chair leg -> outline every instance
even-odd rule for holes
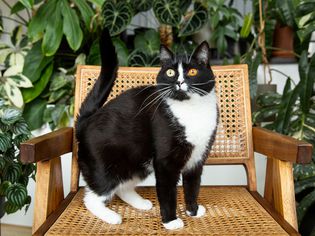
[[[289,223],[297,230],[298,230],[295,202],[294,184],[293,173],[293,168],[292,163],[284,161],[274,159],[272,160],[273,172],[272,184],[273,186],[273,192],[274,206],[277,211],[283,216],[285,220]]]
[[[35,199],[34,203],[35,205],[35,209],[41,209],[34,212],[34,220],[33,224],[32,233],[36,232],[38,228],[42,225],[48,216],[57,208],[60,203],[64,198],[62,175],[61,162],[60,157],[59,157],[46,161],[38,162],[37,165],[36,182]]]

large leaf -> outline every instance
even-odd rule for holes
[[[14,76],[12,76],[6,80],[8,81],[8,82],[16,86],[17,87],[19,87],[28,88],[33,86],[31,82],[27,77],[22,74],[18,74]]]
[[[102,13],[104,20],[103,24],[105,25],[103,26],[108,28],[111,36],[114,36],[124,31],[131,21],[133,14],[132,10],[129,4],[124,1],[107,0],[104,4],[102,9]]]
[[[43,72],[43,73],[39,81],[35,83],[33,87],[31,88],[23,89],[22,92],[25,104],[26,103],[28,103],[34,99],[39,96],[46,87],[52,74],[53,68],[53,64],[50,64]]]
[[[136,12],[138,12],[147,11],[151,9],[152,5],[152,1],[151,0],[147,1],[149,0],[132,0],[131,3],[134,10],[135,8]]]
[[[5,110],[4,110],[3,114],[2,112],[0,118],[2,123],[9,125],[13,124],[21,118],[21,114],[20,110],[13,108],[9,108]]]
[[[275,121],[275,128],[277,132],[284,134],[288,134],[288,130],[290,125],[290,121],[291,119],[294,106],[298,98],[300,91],[301,87],[302,86],[298,85],[292,90],[291,89],[291,80],[292,79],[288,78],[284,89],[283,92],[282,100],[280,106],[279,112],[277,117]]]
[[[178,27],[179,24],[181,20],[181,16],[179,8],[179,1],[177,0],[154,0],[153,3],[153,10],[156,17],[162,25],[163,24],[171,25],[177,27]]]
[[[185,16],[184,17],[184,21],[181,23],[179,32],[179,36],[187,36],[193,34],[204,26],[208,19],[208,14],[207,10],[201,3],[197,2],[194,5],[194,10],[192,11],[187,12]]]
[[[137,49],[143,51],[143,52],[151,55],[154,54],[158,53],[160,49],[160,38],[158,32],[152,29],[151,29],[144,32],[137,34],[135,38],[134,43],[135,49]]]
[[[16,86],[15,85],[8,82],[4,84],[4,88],[6,93],[10,100],[16,107],[21,108],[23,105],[23,98],[20,89]]]
[[[315,190],[313,190],[313,191],[306,195],[300,202],[297,207],[297,211],[298,219],[299,224],[300,224],[307,211],[311,205],[315,202]]]
[[[28,26],[28,32],[27,30],[28,35],[32,42],[34,42],[42,38],[45,29],[48,23],[52,21],[51,16],[52,16],[54,11],[55,11],[57,1],[48,1],[44,3],[46,4],[42,4],[37,11],[33,17],[32,17],[30,22]]]
[[[180,0],[179,3],[179,8],[182,15],[184,15],[191,4],[192,2],[192,0]]]
[[[152,55],[147,54],[139,50],[135,50],[129,55],[128,62],[129,66],[142,67],[147,67],[158,66],[160,62],[158,54]]]
[[[244,22],[242,28],[241,27],[240,37],[243,38],[247,38],[251,31],[251,28],[253,24],[253,13],[249,13],[247,14],[246,14],[244,18]]]
[[[61,2],[60,6],[61,6],[63,18],[63,32],[65,35],[70,47],[75,51],[78,50],[81,45],[83,38],[83,34],[80,25],[78,17],[75,11],[76,10],[71,9],[67,1],[65,0],[60,0]]]
[[[309,13],[314,12],[315,7],[315,3],[314,0],[300,0],[295,10],[295,13],[297,17],[303,16]]]
[[[128,66],[128,59],[129,53],[127,48],[123,41],[118,38],[114,38],[113,41],[114,46],[118,56],[119,65],[122,66]]]
[[[62,6],[61,1],[56,1],[55,9],[49,17],[47,24],[45,28],[45,32],[43,38],[42,46],[42,50],[45,56],[51,56],[55,54],[60,45],[62,39],[63,33],[63,24],[61,10],[65,10]]]
[[[19,183],[17,183],[12,185],[7,189],[6,194],[7,198],[9,202],[19,207],[20,207],[24,206],[27,196],[27,191],[25,186]]]
[[[18,180],[20,176],[22,171],[21,166],[20,164],[14,162],[10,165],[7,165],[3,173],[3,180],[10,181],[8,182],[14,183]]]
[[[20,120],[16,122],[12,128],[13,133],[16,135],[24,134],[29,135],[30,133],[30,131],[28,125],[24,119],[20,119]]]
[[[90,50],[87,59],[87,64],[92,65],[100,65],[101,63],[100,51],[99,44],[99,39],[97,38],[92,44],[90,48]],[[114,41],[113,42],[114,44]]]
[[[28,125],[30,130],[34,130],[40,128],[43,124],[43,117],[44,111],[46,107],[47,103],[45,100],[41,99],[37,99],[27,104],[26,105],[24,109],[23,116],[25,119]]]
[[[307,114],[309,111],[311,103],[311,99],[315,80],[315,53],[313,56],[311,60],[309,66],[307,63],[308,59],[306,50],[304,51],[301,56],[299,64],[300,82],[301,86],[300,99],[301,107],[304,114]]]
[[[27,54],[25,58],[25,61],[23,69],[22,74],[29,78],[32,82],[36,82],[39,79],[43,69],[53,60],[53,57],[48,57],[44,56],[41,50],[41,42],[36,42],[31,49]]]
[[[91,25],[91,19],[93,18],[94,14],[94,13],[90,6],[87,2],[86,0],[74,0],[74,2],[78,8],[82,17],[83,20],[87,29],[90,30]]]
[[[21,2],[26,8],[31,9],[34,4],[34,0],[19,0],[19,2]]]
[[[303,41],[306,40],[310,35],[314,30],[315,32],[315,22],[311,22],[311,23],[305,26],[305,28],[299,30],[297,33],[301,42],[305,42]]]
[[[20,209],[20,207],[8,201],[6,203],[5,201],[4,207],[5,211],[7,214],[11,214],[14,213]]]
[[[280,17],[281,23],[289,26],[294,27],[295,25],[295,20],[294,11],[295,11],[292,0],[283,0],[281,1],[276,1],[276,5],[279,17]]]
[[[315,176],[302,180],[295,182],[295,194],[297,194],[308,188],[315,188]]]
[[[7,136],[7,135],[0,133],[0,151],[4,152],[9,148],[11,147],[11,141],[10,137]]]

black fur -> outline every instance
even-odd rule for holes
[[[117,74],[117,57],[107,30],[104,30],[101,40],[102,69],[98,80],[82,105],[76,124],[76,135],[78,142],[78,160],[80,169],[90,189],[99,195],[109,195],[119,184],[136,177],[144,180],[151,172],[149,166],[153,166],[156,178],[156,187],[163,223],[176,219],[176,186],[183,169],[191,154],[194,146],[185,140],[184,128],[171,113],[169,108],[164,99],[168,97],[179,100],[189,100],[187,93],[175,89],[177,73],[174,78],[170,78],[165,75],[166,70],[172,68],[176,71],[178,63],[182,61],[185,73],[191,68],[197,68],[200,73],[193,81],[187,81],[187,84],[202,83],[196,86],[206,93],[210,92],[214,86],[213,74],[208,63],[203,60],[198,60],[198,54],[200,50],[208,50],[208,44],[201,44],[190,60],[184,57],[174,58],[173,54],[165,47],[161,47],[161,59],[162,67],[157,77],[158,85],[141,87],[128,90],[102,107],[102,105],[107,98]],[[183,173],[183,180],[185,191],[185,199],[187,208],[194,216],[198,210],[197,201],[203,164],[208,151],[204,155],[204,159],[193,169]],[[209,150],[214,141],[214,133],[209,141]]]

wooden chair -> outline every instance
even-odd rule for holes
[[[154,205],[153,209],[149,211],[138,211],[115,198],[109,207],[123,215],[123,223],[119,225],[110,225],[101,221],[88,212],[83,203],[84,188],[80,188],[78,184],[79,174],[73,128],[64,128],[30,140],[21,145],[21,160],[26,163],[37,163],[35,203],[33,230],[33,235],[107,235],[129,234],[142,235],[188,234],[211,235],[298,235],[297,226],[293,177],[292,172],[292,163],[306,163],[310,161],[312,149],[310,144],[257,127],[252,128],[247,65],[234,65],[230,66],[213,66],[216,79],[216,88],[220,110],[220,122],[215,143],[206,164],[244,165],[247,175],[247,186],[203,186],[200,191],[199,202],[206,207],[206,215],[201,218],[186,217],[182,189],[178,186],[178,215],[183,219],[185,226],[182,230],[168,231],[164,229],[161,223],[158,203],[154,187],[139,187],[137,191],[143,196],[150,199]],[[111,93],[110,98],[114,97],[123,91],[131,87],[147,84],[153,84],[159,68],[120,68],[117,79]],[[77,114],[81,103],[98,76],[100,68],[96,66],[79,66],[76,77],[75,110],[75,116]],[[265,190],[264,197],[257,193],[255,169],[253,151],[264,154],[268,157]],[[60,155],[73,152],[71,175],[71,191],[64,199]]]

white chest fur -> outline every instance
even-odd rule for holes
[[[205,96],[201,96],[195,93],[191,94],[190,99],[181,101],[171,99],[167,99],[167,103],[170,109],[173,114],[177,119],[180,125],[184,126],[186,140],[193,145],[193,148],[191,156],[185,166],[183,171],[188,170],[194,167],[202,158],[207,148],[210,138],[214,131],[216,127],[217,119],[216,96],[213,89],[209,94]]]

